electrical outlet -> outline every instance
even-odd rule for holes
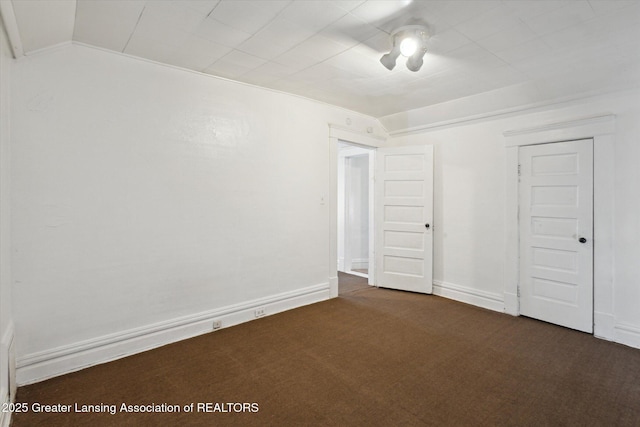
[[[260,307],[255,309],[255,316],[256,318],[261,317],[265,315],[265,309],[264,307]]]
[[[221,320],[214,320],[213,323],[213,330],[216,330],[221,328],[222,327],[222,323]]]

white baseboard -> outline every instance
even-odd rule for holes
[[[369,269],[369,261],[368,257],[363,259],[351,259],[351,270],[360,269]],[[344,258],[338,258],[337,267],[337,271],[346,271],[346,266]]]
[[[353,259],[352,262],[351,268],[352,270],[359,269],[368,269],[369,265],[369,261],[368,258],[364,258],[366,259]]]
[[[501,312],[505,312],[505,304],[503,295],[474,289],[468,287],[440,281],[433,280],[433,294],[458,301],[470,304],[491,310]]]
[[[0,342],[0,367],[1,371],[0,378],[0,405],[11,403],[15,398],[15,370],[13,352],[14,328],[13,323],[9,323],[5,329]],[[0,410],[0,427],[9,427],[11,420],[11,412],[4,412]]]
[[[339,294],[339,280],[337,276],[331,276],[333,277],[329,277],[329,281],[330,295],[331,298],[337,298]]]
[[[504,294],[504,313],[514,316],[519,316],[519,299],[517,295],[518,294],[506,292]]]
[[[12,412],[4,412],[0,411],[0,427],[9,427],[11,423]],[[5,404],[7,404],[11,403],[10,399],[8,394],[4,395],[4,389],[3,391],[3,397],[0,401],[0,403],[4,408]]]
[[[222,321],[222,327],[228,327],[256,319],[255,308],[264,308],[265,315],[269,315],[329,299],[331,294],[329,282],[305,288],[272,296],[178,318],[116,333],[24,356],[17,360],[17,385],[22,386],[135,354],[212,331],[214,319]]]
[[[614,341],[632,347],[640,349],[640,327],[621,322],[615,324]]]
[[[615,338],[615,318],[612,314],[594,311],[594,336],[598,338],[607,340],[612,342]]]

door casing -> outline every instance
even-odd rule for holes
[[[503,132],[505,147],[505,207],[504,302],[505,312],[516,316],[520,313],[517,293],[519,281],[518,168],[518,146],[593,138],[594,143],[594,326],[594,336],[612,340],[619,334],[614,315],[613,290],[613,237],[614,233],[613,218],[614,195],[615,116],[609,114],[570,119],[559,122],[548,122],[538,126],[519,128]]]
[[[338,254],[337,246],[338,234],[338,221],[337,216],[338,195],[337,186],[338,144],[340,141],[374,150],[384,145],[386,139],[374,135],[361,133],[335,125],[329,125],[329,184],[328,195],[329,229],[330,233],[329,240],[330,247],[329,254],[329,266],[328,277],[330,296],[333,298],[338,296],[338,278],[337,274]],[[369,281],[370,284],[375,283],[375,269],[370,268]],[[370,245],[375,245],[374,238],[370,240]],[[375,216],[372,221],[370,219],[370,226],[375,223]]]

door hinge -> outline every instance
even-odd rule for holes
[[[518,164],[518,176],[521,176],[521,166],[522,165]]]
[[[518,286],[517,291],[517,296],[519,299],[520,295],[520,289]]]

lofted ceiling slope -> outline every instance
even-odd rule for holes
[[[521,102],[536,101],[638,86],[640,73],[640,1],[580,0],[541,1],[497,0],[395,0],[147,0],[12,0],[11,4],[25,55],[64,42],[74,41],[193,70],[291,93],[330,103],[380,118],[389,117],[388,123],[404,126],[397,121],[398,115],[411,110],[428,112],[439,105],[450,105],[457,100],[488,100],[492,94]],[[425,24],[431,33],[424,65],[417,73],[407,70],[401,60],[394,70],[389,71],[379,63],[380,56],[391,48],[389,33],[400,25]]]

